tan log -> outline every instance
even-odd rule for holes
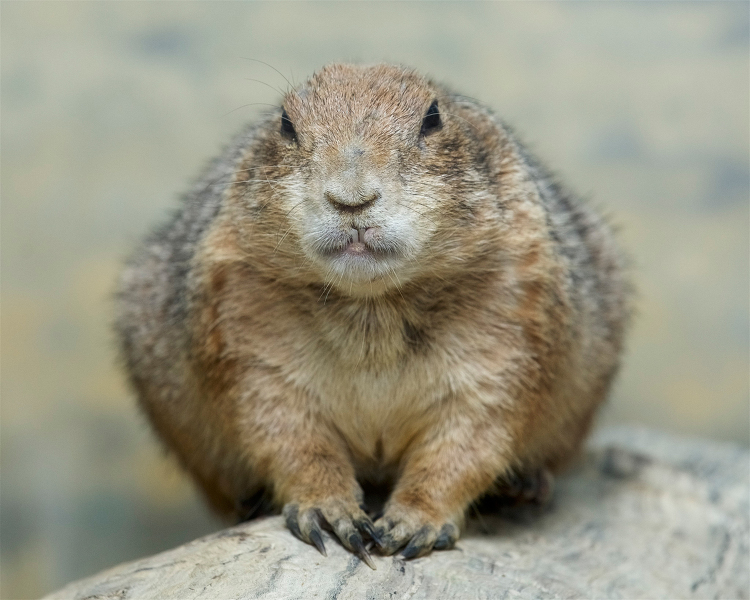
[[[474,517],[456,548],[412,561],[374,555],[377,570],[373,571],[332,540],[327,540],[328,558],[324,558],[314,548],[294,539],[279,517],[266,518],[221,531],[163,553],[124,564],[69,585],[46,597],[51,600],[158,599],[254,599],[258,598],[383,599],[610,598],[744,598],[750,597],[750,453],[743,447],[691,440],[629,428],[604,430],[593,439],[582,462],[559,480],[552,505],[544,510],[516,509],[498,515]]]

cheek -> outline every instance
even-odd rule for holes
[[[282,185],[276,187],[275,193],[283,222],[292,225],[306,223],[314,219],[316,215],[320,213],[320,208],[314,184],[309,183],[305,178],[299,176],[287,178]]]
[[[441,207],[440,192],[443,190],[424,185],[416,185],[404,186],[393,209],[395,214],[399,215],[402,220],[411,224],[414,234],[418,239],[432,234],[435,230],[439,221]]]

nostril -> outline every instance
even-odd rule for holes
[[[371,204],[380,199],[381,195],[379,191],[375,191],[369,194],[363,194],[360,196],[361,204],[362,206]]]
[[[324,192],[324,196],[329,203],[336,207],[337,206],[341,204],[343,204],[340,200],[339,198],[329,191],[325,191],[327,192]]]
[[[356,193],[348,197],[340,196],[329,190],[324,192],[324,196],[331,205],[338,210],[344,212],[357,212],[368,207],[381,198],[381,192],[377,191],[369,193]]]

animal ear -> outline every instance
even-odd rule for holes
[[[285,109],[282,109],[281,122],[280,133],[281,131],[282,136],[294,141],[296,141],[296,132],[292,122],[287,113]]]
[[[442,122],[438,106],[438,101],[434,100],[429,107],[423,119],[422,126],[420,132],[423,135],[428,135],[438,130],[442,127]]]

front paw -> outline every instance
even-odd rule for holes
[[[409,559],[426,555],[431,551],[449,549],[454,546],[460,534],[462,520],[460,516],[446,519],[438,519],[432,518],[422,510],[394,503],[388,506],[384,515],[375,522],[375,538],[383,554],[390,555],[405,546],[401,554],[404,558]]]
[[[365,546],[363,534],[377,542],[380,541],[371,520],[356,503],[334,498],[309,502],[290,502],[283,507],[283,515],[289,528],[295,536],[305,542],[314,545],[325,557],[326,553],[321,527],[331,530],[346,548],[361,558],[370,568],[376,568]]]

